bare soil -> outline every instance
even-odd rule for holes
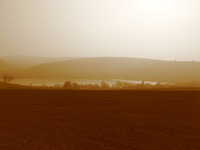
[[[53,90],[0,90],[0,149],[5,150],[96,150],[125,150],[200,150],[200,92],[196,91],[75,91]]]

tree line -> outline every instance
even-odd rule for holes
[[[69,90],[121,90],[126,89],[124,90],[143,88],[157,88],[170,87],[171,85],[172,84],[167,84],[163,85],[159,83],[155,84],[155,85],[148,83],[145,84],[142,80],[141,84],[136,84],[124,82],[118,81],[114,82],[116,83],[112,85],[109,85],[107,82],[103,81],[99,84],[79,84],[75,82],[70,81],[66,81],[63,86],[64,89]]]

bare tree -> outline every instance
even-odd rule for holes
[[[6,83],[8,83],[12,81],[13,79],[14,81],[14,77],[12,76],[10,76],[6,74],[4,74],[3,77],[3,81]]]

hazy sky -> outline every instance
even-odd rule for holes
[[[0,0],[0,56],[13,55],[55,56],[105,56],[136,57],[171,60],[196,60],[200,61],[200,0]]]

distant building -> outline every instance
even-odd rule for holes
[[[141,84],[143,87],[144,84],[144,80],[142,80]]]

